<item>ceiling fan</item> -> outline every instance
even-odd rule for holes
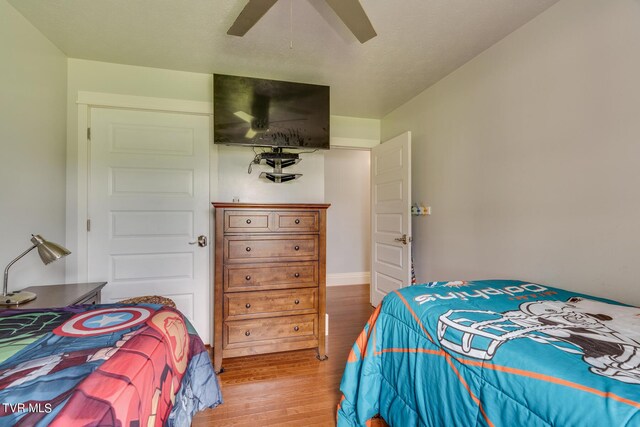
[[[377,35],[359,0],[325,0],[326,2],[361,43],[364,43]],[[228,35],[243,36],[253,27],[276,2],[278,0],[249,0],[246,5],[227,32]]]

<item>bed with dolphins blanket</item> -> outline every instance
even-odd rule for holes
[[[189,426],[193,415],[198,411],[218,405],[221,401],[219,385],[204,345],[192,326],[178,311],[165,306],[150,304],[111,304],[75,306],[49,309],[0,310],[0,426],[162,426]]]
[[[408,287],[387,295],[372,315],[351,350],[341,384],[342,398],[338,406],[337,421],[339,427],[368,426],[377,415],[393,426],[640,426],[640,309],[593,297],[537,284],[518,281],[495,280],[468,282],[438,282]]]

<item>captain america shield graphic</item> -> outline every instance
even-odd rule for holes
[[[155,311],[145,307],[122,307],[120,308],[106,308],[89,311],[73,317],[61,325],[54,329],[53,333],[60,336],[75,337],[81,337],[101,335],[126,329],[140,324],[146,321]]]

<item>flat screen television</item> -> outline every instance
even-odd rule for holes
[[[327,86],[214,74],[214,143],[219,144],[255,146],[281,148],[330,149],[329,120],[329,110],[330,92]]]

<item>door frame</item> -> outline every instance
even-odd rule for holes
[[[351,285],[359,285],[369,283],[370,285],[371,275],[371,267],[370,265],[368,271],[343,273],[327,273],[326,287],[329,287]],[[331,150],[346,151],[357,151],[369,153],[369,161],[371,158],[372,148],[380,144],[379,141],[372,140],[376,145],[368,144],[371,146],[359,145],[331,145]],[[369,246],[369,262],[371,262],[371,252],[372,248],[371,237],[371,227],[368,229],[370,239]],[[371,163],[370,161],[369,170],[369,183],[371,186]],[[370,199],[369,214],[369,218],[371,215],[372,207]],[[347,138],[341,138],[340,142],[348,142]],[[325,197],[326,195],[326,176],[325,178]],[[369,191],[369,196],[371,196],[371,191]],[[329,210],[326,217],[330,214]]]
[[[78,91],[76,100],[77,110],[77,140],[69,139],[67,159],[67,195],[66,240],[68,246],[75,248],[74,257],[68,257],[66,261],[66,282],[83,282],[88,280],[88,233],[87,229],[89,196],[88,192],[90,175],[89,165],[90,159],[90,142],[89,129],[91,121],[91,108],[131,109],[145,111],[157,111],[208,116],[210,125],[210,163],[209,174],[210,200],[214,200],[217,194],[217,174],[211,174],[211,165],[217,165],[218,161],[217,147],[213,143],[213,103],[209,102],[137,96],[85,91]],[[212,220],[209,222],[209,238],[211,241]]]

